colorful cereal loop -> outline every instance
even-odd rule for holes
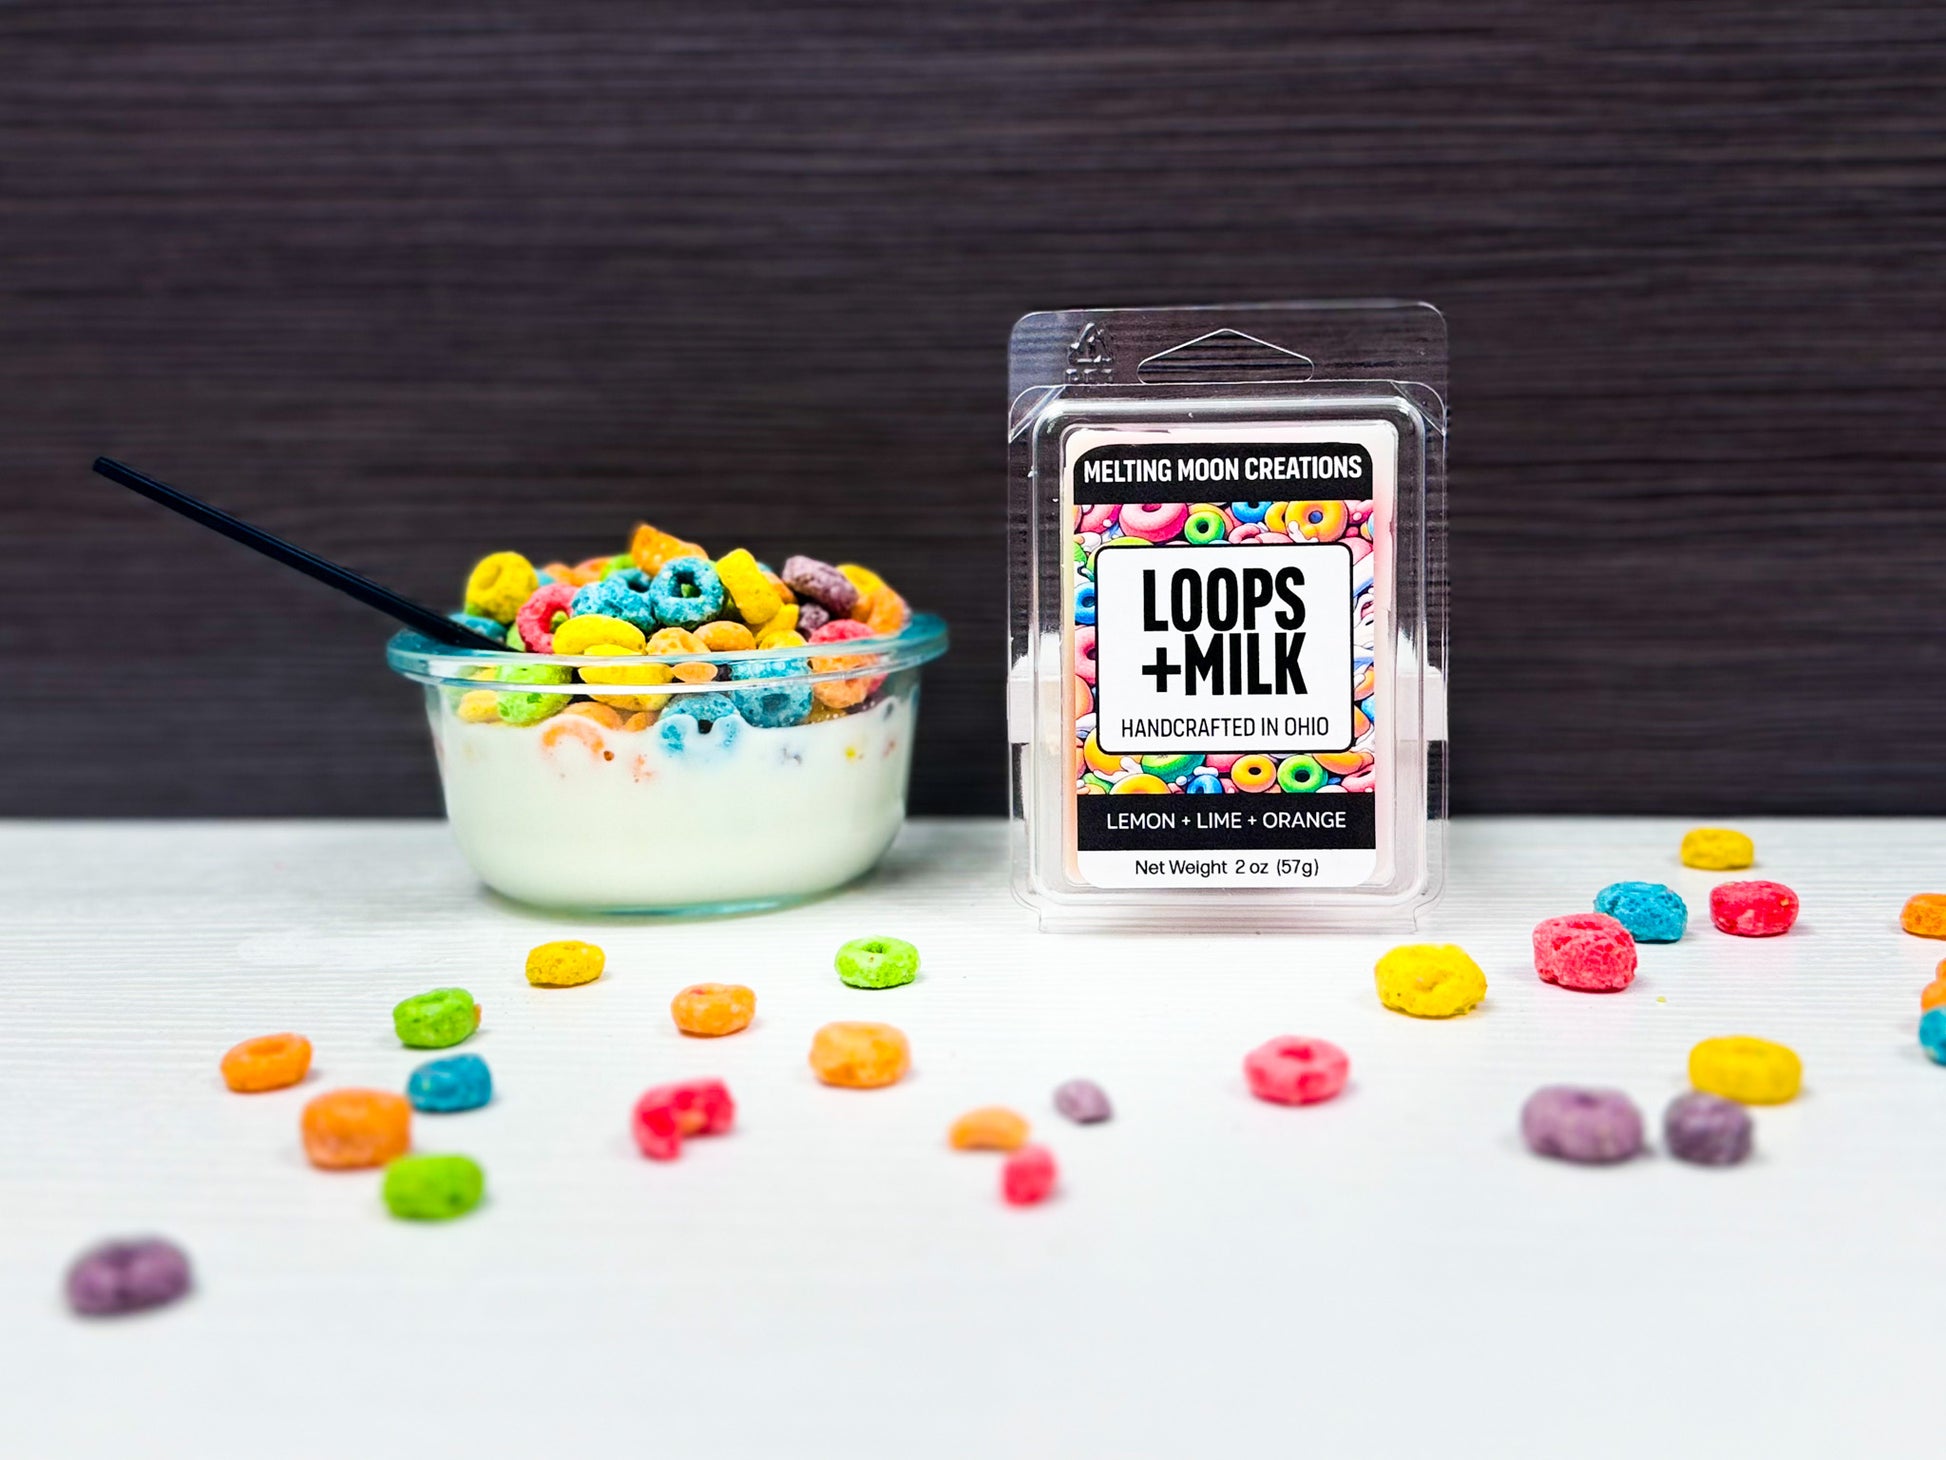
[[[1136,773],[1128,776],[1114,785],[1112,794],[1167,794],[1169,787],[1165,782],[1155,775],[1144,773]]]
[[[1263,523],[1276,503],[1270,502],[1234,502],[1229,504],[1229,510],[1239,523]]]
[[[1323,767],[1314,757],[1307,755],[1292,755],[1284,760],[1278,769],[1277,779],[1280,790],[1288,794],[1300,794],[1314,792],[1327,783],[1330,777]]]
[[[1277,767],[1269,755],[1256,754],[1245,756],[1236,761],[1231,770],[1230,778],[1239,791],[1257,793],[1265,791],[1277,780]]]
[[[1308,540],[1320,542],[1334,542],[1343,537],[1347,526],[1347,510],[1344,503],[1338,500],[1314,500],[1292,503],[1287,515],[1287,521],[1291,521],[1299,534]]]
[[[1128,535],[1152,543],[1166,542],[1180,535],[1190,515],[1190,507],[1181,503],[1161,503],[1157,504],[1124,504],[1118,517],[1121,528]]]
[[[1207,505],[1197,505],[1188,515],[1183,530],[1183,537],[1192,544],[1205,545],[1223,540],[1229,527],[1220,509]]]

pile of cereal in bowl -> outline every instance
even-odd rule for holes
[[[507,644],[505,653],[451,649],[408,634],[392,641],[392,667],[425,685],[449,817],[468,860],[490,886],[521,900],[554,907],[619,911],[728,910],[767,905],[834,887],[869,868],[902,823],[921,665],[945,650],[944,624],[911,612],[903,596],[869,568],[791,555],[775,571],[742,546],[713,558],[700,546],[643,523],[622,555],[538,566],[517,552],[495,552],[473,567],[456,622]],[[790,856],[750,856],[754,841],[795,849]]]

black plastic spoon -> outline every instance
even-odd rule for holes
[[[98,456],[92,469],[102,476],[378,610],[434,640],[456,647],[507,651],[508,644],[466,628],[434,610],[405,597],[356,572],[325,559],[113,459]]]

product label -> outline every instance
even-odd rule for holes
[[[1385,422],[1351,421],[1242,427],[1091,427],[1072,432],[1064,447],[1063,491],[1072,516],[1074,569],[1067,597],[1075,751],[1073,850],[1081,879],[1103,886],[1353,886],[1373,878],[1381,852],[1380,812],[1390,803],[1378,627],[1389,614],[1391,502],[1396,478],[1397,436]]]

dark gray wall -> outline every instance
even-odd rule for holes
[[[0,549],[9,605],[0,620],[0,813],[429,813],[438,802],[415,695],[381,667],[382,622],[85,474],[93,453],[118,454],[427,599],[449,603],[471,558],[500,545],[569,556],[611,549],[639,514],[718,543],[863,557],[952,620],[958,648],[930,677],[917,807],[966,813],[1000,808],[1003,344],[1016,314],[1065,305],[1378,294],[1424,296],[1447,309],[1454,345],[1455,804],[1463,810],[1946,810],[1939,594],[1946,541],[1946,231],[1946,8],[1899,4],[1342,4],[428,3],[96,2],[0,8]]]

